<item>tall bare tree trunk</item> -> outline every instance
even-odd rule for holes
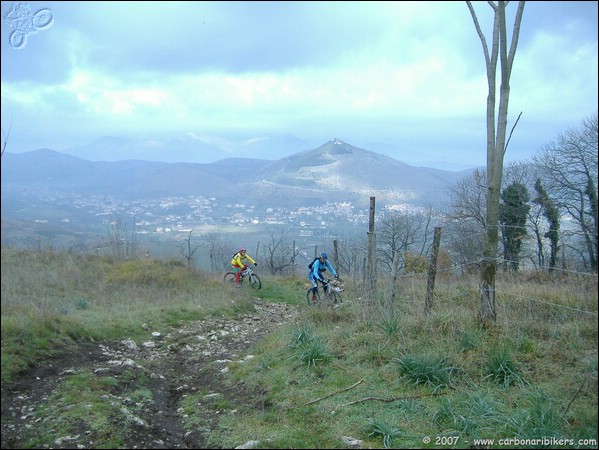
[[[510,87],[509,83],[513,61],[515,55],[525,1],[519,2],[514,22],[511,45],[508,53],[508,48],[505,9],[506,1],[486,2],[495,10],[492,43],[492,50],[490,54],[485,37],[481,29],[471,1],[466,1],[483,48],[486,64],[488,86],[487,109],[487,187],[486,235],[483,250],[483,257],[480,281],[480,289],[478,319],[482,326],[486,326],[496,321],[495,292],[495,282],[497,267],[497,252],[499,237],[499,210],[504,158],[506,143],[507,117],[509,101]],[[501,78],[499,104],[496,128],[495,123],[496,95],[496,80],[498,59],[500,63]]]

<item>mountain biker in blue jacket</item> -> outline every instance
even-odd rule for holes
[[[324,273],[328,268],[335,278],[338,278],[338,275],[328,260],[327,254],[324,251],[314,262],[312,268],[309,273],[309,279],[312,285],[312,300],[316,300],[316,294],[319,280],[323,285],[326,294],[328,287],[324,278]]]

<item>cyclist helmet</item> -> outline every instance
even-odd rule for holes
[[[242,247],[243,248],[240,248],[239,252],[241,253],[245,253],[246,251],[246,249]]]
[[[324,252],[322,253],[321,254],[321,258],[326,259],[327,259],[327,254],[328,253]]]

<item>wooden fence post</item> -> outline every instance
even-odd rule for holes
[[[438,253],[440,244],[441,227],[435,227],[434,232],[434,239],[432,249],[431,256],[429,264],[427,282],[427,289],[425,303],[425,314],[429,313],[432,306],[433,299],[434,293],[434,288],[436,273]]]
[[[377,277],[376,264],[376,245],[375,222],[375,197],[370,197],[370,212],[368,238],[368,265],[367,269],[368,273],[367,279],[369,284],[370,300],[373,301],[376,299],[376,289],[377,285],[376,281]]]

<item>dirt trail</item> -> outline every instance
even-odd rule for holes
[[[38,412],[62,381],[76,373],[88,372],[100,377],[119,377],[126,371],[143,371],[150,377],[152,394],[140,408],[139,400],[134,405],[129,395],[136,387],[129,385],[126,392],[112,392],[111,400],[116,401],[134,424],[134,433],[128,436],[125,448],[223,448],[217,446],[207,447],[206,433],[216,425],[220,417],[234,413],[236,407],[242,405],[258,407],[262,404],[262,392],[249,392],[243,387],[226,382],[227,365],[232,361],[250,360],[252,356],[247,354],[257,341],[275,329],[296,319],[299,311],[290,305],[272,303],[254,299],[255,311],[232,319],[210,317],[165,334],[151,334],[160,331],[148,329],[148,340],[140,345],[127,340],[116,343],[89,343],[81,346],[79,352],[72,352],[26,374],[15,384],[2,387],[2,448],[21,448],[33,437],[37,436]],[[202,413],[202,423],[191,432],[186,431],[180,401],[185,395],[205,393],[205,408]],[[76,434],[60,437],[51,442],[42,443],[42,448],[95,448],[94,431],[81,428]],[[232,405],[230,410],[216,410],[210,402],[225,397],[218,403]]]

